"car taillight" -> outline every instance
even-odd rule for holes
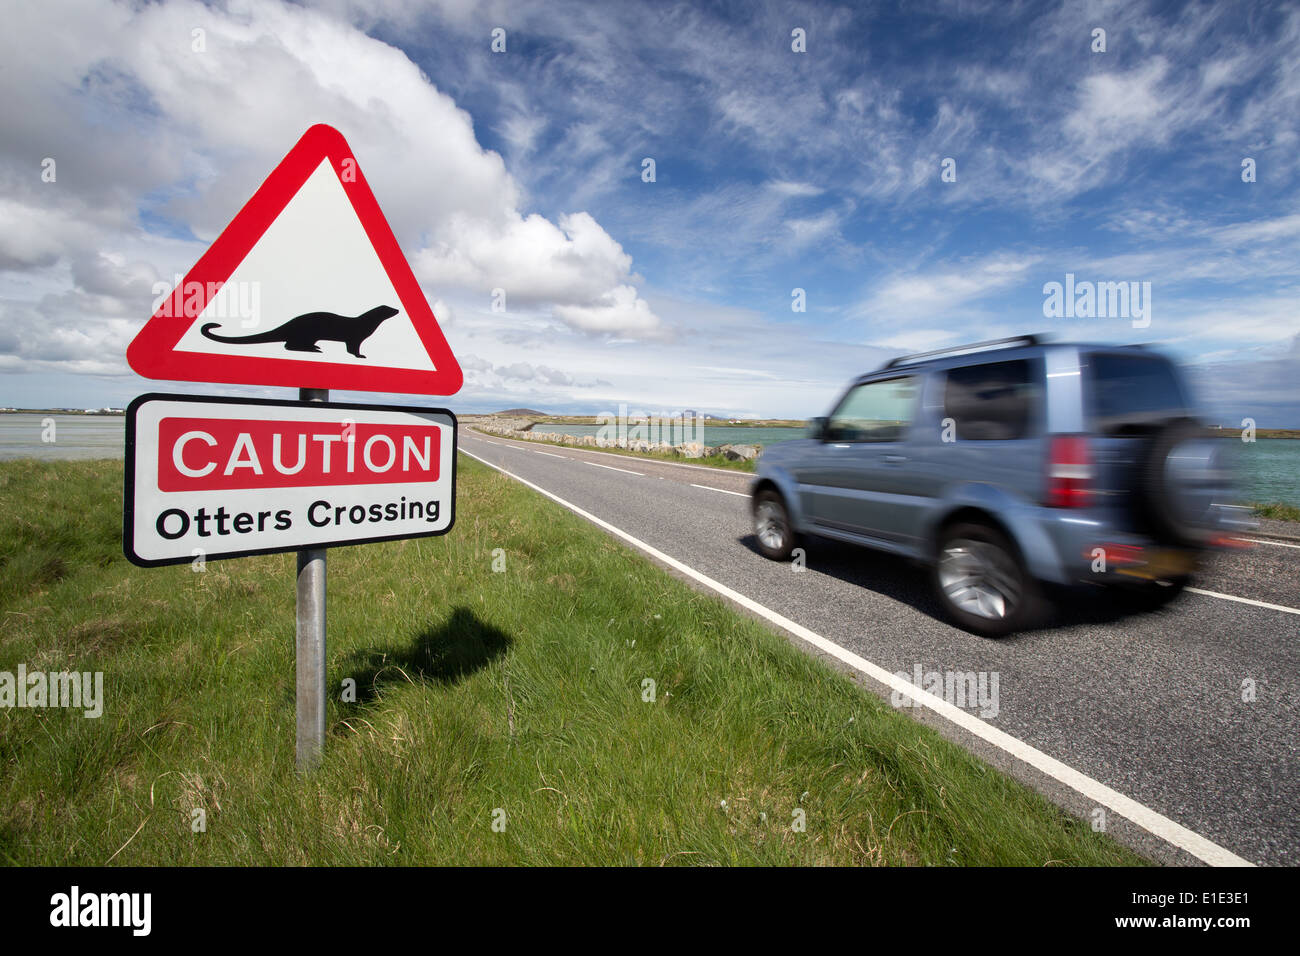
[[[1083,558],[1090,559],[1104,558],[1105,562],[1115,567],[1140,565],[1146,563],[1145,551],[1142,546],[1116,543],[1099,543],[1086,546],[1083,550]]]
[[[1049,507],[1078,508],[1088,504],[1091,491],[1092,467],[1087,438],[1080,435],[1057,435],[1050,438],[1046,501]]]

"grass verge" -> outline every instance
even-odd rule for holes
[[[1300,522],[1300,507],[1281,503],[1252,503],[1252,512],[1257,516],[1270,519],[1294,522]]]
[[[0,669],[104,671],[107,708],[99,720],[64,710],[0,709],[0,859],[14,864],[1081,864],[1133,864],[1139,858],[861,689],[758,623],[695,591],[575,516],[472,460],[461,458],[457,527],[446,537],[332,550],[329,559],[329,739],[325,766],[305,778],[294,772],[293,556],[279,555],[162,569],[134,569],[119,554],[120,462],[0,462]],[[358,700],[344,704],[337,693],[347,678],[356,681]],[[492,571],[495,548],[506,570]]]

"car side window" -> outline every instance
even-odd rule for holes
[[[1030,428],[1034,410],[1041,394],[1034,363],[1023,359],[953,368],[947,372],[944,399],[944,417],[954,420],[957,440],[1013,440],[1023,438]]]
[[[826,440],[837,442],[880,442],[901,440],[915,413],[918,380],[914,375],[858,385],[851,389],[830,416],[824,433]]]
[[[1167,359],[1156,355],[1095,353],[1090,356],[1092,416],[1097,427],[1107,434],[1121,433],[1125,427],[1185,416],[1188,412],[1188,402],[1179,383],[1174,367]]]

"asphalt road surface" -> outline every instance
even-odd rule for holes
[[[996,730],[989,734],[920,707],[908,712],[1003,769],[1153,858],[1168,863],[1238,862],[1233,856],[1261,865],[1300,865],[1300,546],[1258,538],[1248,550],[1217,556],[1195,583],[1200,593],[1186,593],[1164,610],[1139,614],[1124,611],[1104,595],[1067,600],[1044,627],[998,641],[972,636],[942,621],[924,571],[892,557],[816,538],[805,540],[807,571],[764,559],[755,549],[750,524],[747,474],[484,436],[464,427],[460,435],[461,450],[524,479],[847,651],[829,650],[841,662],[856,655],[890,672],[981,672],[998,675],[997,708],[968,706],[965,710]],[[1070,771],[1045,771],[996,731],[1058,761]],[[859,668],[855,676],[878,693],[890,690]],[[1106,787],[1135,802],[1097,799]],[[1246,681],[1254,681],[1254,700],[1242,700]]]

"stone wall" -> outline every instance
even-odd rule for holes
[[[593,435],[577,436],[527,427],[532,424],[525,420],[499,419],[486,418],[465,422],[479,431],[513,439],[549,442],[576,447],[603,448],[618,448],[641,453],[666,453],[689,459],[718,455],[731,460],[747,460],[759,457],[760,446],[724,444],[719,446],[707,446],[699,442],[691,442],[674,445],[667,442],[652,442],[640,439],[604,439]]]

